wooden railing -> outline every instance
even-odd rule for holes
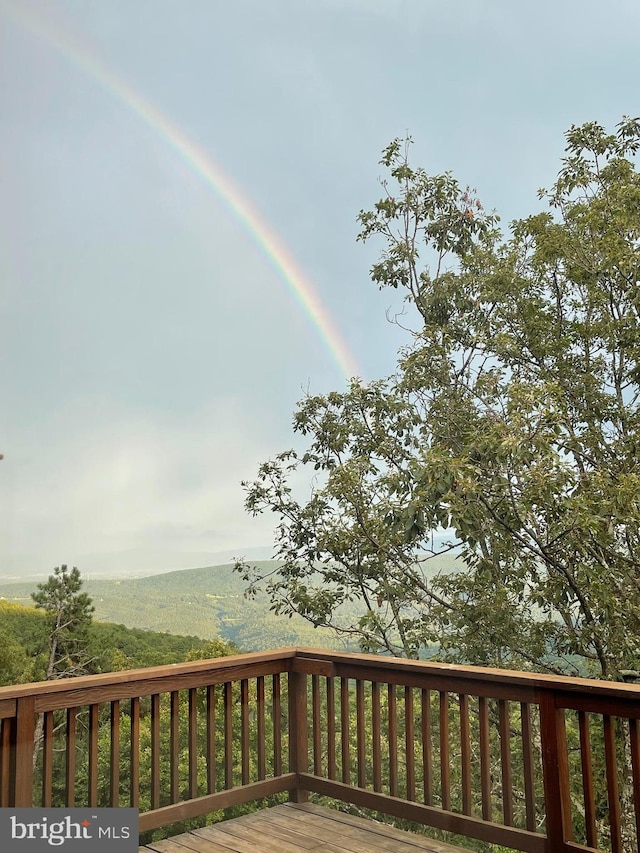
[[[139,808],[141,832],[284,792],[295,802],[315,793],[442,830],[533,853],[604,850],[619,853],[637,850],[640,836],[640,686],[320,651],[291,649],[51,682],[0,688],[0,806],[130,806]],[[34,743],[40,718],[43,736],[34,762]]]

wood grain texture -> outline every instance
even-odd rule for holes
[[[402,831],[390,826],[311,804],[286,804],[185,833],[174,838],[151,843],[140,849],[141,853],[237,853],[331,853],[465,853],[462,849],[412,833]]]

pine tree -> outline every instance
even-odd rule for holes
[[[67,565],[56,567],[46,583],[39,584],[35,593],[31,596],[37,608],[44,610],[46,615],[46,640],[44,646],[46,665],[45,680],[53,680],[80,675],[87,672],[91,659],[87,651],[88,638],[87,629],[91,622],[94,609],[91,598],[85,593],[81,591],[82,581],[79,570],[75,567],[69,572]],[[34,743],[34,767],[43,735],[44,716],[40,715],[37,722]]]

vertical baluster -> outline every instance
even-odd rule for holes
[[[431,714],[430,691],[426,689],[421,689],[421,728],[422,750],[423,776],[423,785],[424,801],[426,805],[433,805],[433,782],[432,759],[431,736]]]
[[[415,772],[414,749],[414,723],[413,694],[411,686],[405,686],[404,706],[405,728],[405,749],[406,771],[406,799],[410,801],[415,800]]]
[[[535,796],[532,742],[531,713],[529,703],[521,703],[521,730],[523,757],[523,768],[525,797],[526,819],[526,826],[527,830],[532,832],[536,831],[536,821]]]
[[[207,774],[207,793],[214,793],[216,790],[216,732],[215,685],[207,685],[206,748]]]
[[[54,711],[48,711],[44,713],[43,739],[42,792],[42,805],[46,808],[51,807],[52,803],[53,777],[53,748],[54,726]]]
[[[321,727],[321,712],[319,682],[319,675],[312,675],[312,730],[313,760],[314,774],[319,776],[322,775],[322,766]]]
[[[151,713],[150,717],[151,727],[151,808],[156,809],[160,807],[160,697],[158,693],[151,696]]]
[[[0,808],[5,808],[9,807],[10,797],[10,766],[11,744],[11,727],[13,723],[13,718],[0,719]]]
[[[509,826],[513,825],[513,801],[512,782],[510,736],[509,703],[505,700],[501,699],[499,702],[499,725],[500,737],[501,771],[502,794],[503,810],[503,818],[505,825]]]
[[[68,708],[66,718],[66,748],[65,801],[66,805],[71,808],[75,806],[75,780],[76,758],[76,744],[77,708]]]
[[[36,723],[35,716],[35,696],[27,696],[16,699],[16,720],[11,732],[16,739],[11,748],[12,759],[11,774],[15,781],[12,806],[29,808],[33,806],[33,761],[35,730]]]
[[[306,673],[292,669],[288,675],[288,705],[289,727],[289,772],[295,773],[297,778],[296,787],[288,793],[290,802],[303,803],[308,801],[308,792],[301,784],[301,775],[309,773],[309,752],[308,725],[309,719],[307,689],[307,677]]]
[[[566,841],[572,840],[572,831],[569,768],[568,762],[565,713],[563,709],[556,706],[557,697],[552,689],[545,689],[541,691],[539,702],[540,712],[540,727],[546,815],[546,833],[550,850],[562,850]]]
[[[278,776],[282,775],[282,743],[281,736],[282,732],[281,707],[281,683],[279,674],[274,674],[272,678],[272,704],[274,743],[274,776]]]
[[[605,714],[603,719],[606,777],[611,838],[611,853],[622,853],[622,847],[620,817],[620,806],[618,788],[618,776],[616,756],[615,729],[615,719]]]
[[[110,807],[119,807],[120,767],[120,704],[118,699],[111,702],[111,736],[110,741],[111,745],[110,754]]]
[[[397,747],[397,720],[396,691],[394,685],[388,684],[388,732],[389,754],[389,792],[391,796],[398,797],[398,770]]]
[[[264,676],[258,676],[256,682],[257,722],[257,748],[258,770],[258,780],[263,780],[266,778],[265,723],[265,689]]]
[[[373,786],[375,792],[382,792],[381,769],[381,720],[380,697],[380,687],[379,683],[374,681],[371,686],[372,704],[372,747],[373,769]]]
[[[232,717],[233,709],[232,683],[227,681],[224,685],[224,767],[225,789],[233,788],[233,721]]]
[[[365,754],[366,750],[365,737],[365,718],[364,695],[364,682],[359,679],[356,682],[356,733],[357,755],[357,781],[358,787],[364,788],[366,785],[366,775]]]
[[[636,829],[636,846],[640,847],[640,728],[636,719],[629,719],[630,745],[632,768],[632,781],[635,817]]]
[[[440,701],[439,727],[440,735],[440,764],[441,778],[442,808],[445,810],[451,810],[450,771],[450,753],[449,730],[449,693],[441,691],[439,695]]]
[[[180,736],[179,733],[180,709],[180,698],[179,691],[175,690],[170,693],[170,740],[169,747],[170,755],[169,759],[170,791],[170,802],[175,803],[180,800],[179,781]]]
[[[89,728],[88,735],[89,745],[88,768],[88,806],[97,806],[98,800],[98,752],[99,718],[100,706],[96,704],[89,705]]]
[[[597,847],[597,838],[595,812],[595,803],[593,781],[592,753],[589,726],[589,714],[579,710],[578,716],[580,743],[581,767],[585,813],[585,823],[587,844],[592,847]]]
[[[7,806],[12,807],[18,802],[18,788],[19,780],[17,770],[18,719],[15,717],[9,720],[9,745],[6,765],[6,769],[9,789]],[[34,740],[35,738],[35,725],[34,727]],[[32,753],[32,762],[33,760],[33,751]]]
[[[249,784],[249,766],[250,744],[249,719],[249,691],[248,679],[242,679],[240,683],[241,725],[241,780],[243,786]]]
[[[130,793],[129,802],[131,808],[139,808],[140,767],[140,751],[139,747],[140,731],[140,699],[137,697],[133,697],[130,702],[130,720],[131,724],[130,733]]]
[[[350,754],[349,731],[349,696],[348,679],[341,677],[340,690],[341,720],[341,746],[342,768],[342,782],[346,784],[350,784]]]
[[[197,688],[194,687],[189,689],[188,696],[188,762],[189,782],[188,786],[190,799],[195,799],[198,795],[198,737],[197,714]]]
[[[469,700],[468,695],[460,693],[459,698],[460,725],[461,761],[462,785],[462,810],[465,815],[471,815],[471,760],[470,737],[469,710]]]
[[[488,699],[484,696],[479,696],[479,732],[480,754],[481,786],[482,810],[482,817],[484,821],[492,821],[491,788],[490,749],[489,720],[488,713]]]
[[[326,683],[327,726],[328,758],[328,778],[332,780],[336,780],[337,769],[336,766],[336,734],[335,711],[335,692],[334,679],[328,676]]]

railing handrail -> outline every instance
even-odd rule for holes
[[[121,690],[130,684],[130,697],[140,696],[139,687],[141,682],[161,682],[183,676],[215,674],[221,677],[242,668],[279,661],[300,661],[299,668],[304,669],[303,661],[320,661],[356,668],[379,670],[381,674],[402,673],[439,678],[446,677],[459,681],[463,693],[465,681],[474,682],[473,690],[479,681],[500,685],[527,688],[533,691],[550,689],[559,693],[581,693],[589,696],[634,701],[640,701],[640,685],[557,675],[389,657],[369,654],[356,654],[304,647],[287,647],[281,649],[199,660],[190,662],[133,669],[47,681],[43,681],[0,687],[0,708],[9,700],[30,696],[38,698],[54,694],[61,708],[66,707],[64,694],[95,688],[118,687],[118,698],[127,698]]]
[[[484,681],[532,688],[553,689],[563,692],[585,692],[591,695],[614,698],[627,698],[637,701],[640,697],[640,684],[634,684],[576,677],[484,667],[389,657],[370,654],[354,654],[309,648],[294,648],[294,657],[301,660],[310,659],[346,663],[355,667],[374,667],[383,671],[398,671],[440,676],[449,676],[462,680]]]
[[[162,683],[191,676],[217,675],[216,680],[228,680],[227,675],[242,669],[283,661],[287,662],[294,659],[296,651],[293,647],[273,651],[242,654],[183,663],[127,670],[48,681],[32,682],[24,684],[0,687],[0,717],[10,715],[1,709],[8,708],[11,702],[25,697],[34,696],[36,700],[36,710],[43,710],[46,701],[46,711],[69,707],[68,699],[70,693],[75,698],[79,692],[93,691],[102,693],[109,687],[117,688],[117,698],[130,698],[142,696],[140,686],[149,681],[156,685],[150,692],[163,692]],[[102,701],[108,701],[110,696],[106,695]],[[281,670],[286,672],[290,663]]]

